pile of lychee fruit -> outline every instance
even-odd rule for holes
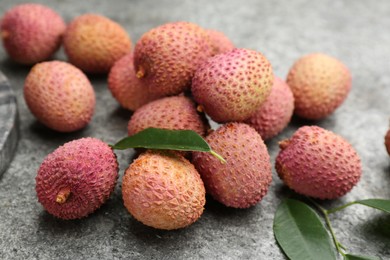
[[[203,213],[207,192],[217,201],[229,207],[246,208],[256,205],[266,194],[272,180],[272,166],[264,140],[275,137],[288,125],[293,113],[302,118],[316,120],[326,117],[342,104],[351,89],[351,76],[346,66],[336,59],[321,53],[307,54],[293,65],[285,81],[275,76],[270,61],[258,51],[235,47],[222,32],[205,29],[191,22],[174,22],[161,25],[143,34],[133,49],[130,38],[121,25],[101,15],[85,14],[77,17],[67,25],[58,14],[49,8],[38,4],[25,4],[16,6],[5,13],[1,21],[1,33],[4,46],[10,58],[19,63],[34,65],[25,80],[24,97],[30,111],[43,125],[60,132],[71,132],[84,128],[93,116],[95,104],[94,89],[85,73],[108,73],[108,86],[113,96],[123,108],[134,111],[126,128],[130,136],[150,127],[180,130],[192,130],[204,137],[214,151],[226,159],[225,163],[205,152],[181,152],[166,150],[145,150],[126,169],[122,182],[123,203],[132,216],[146,225],[160,229],[176,229],[185,227],[196,221]],[[50,214],[63,219],[82,218],[96,210],[107,200],[114,189],[118,176],[118,163],[112,148],[97,138],[82,138],[64,144],[46,157],[38,170],[36,185],[38,200]],[[318,199],[335,199],[349,192],[361,177],[361,161],[354,148],[343,138],[317,126],[303,126],[297,130],[291,138],[280,142],[281,150],[275,161],[276,171],[285,184],[298,193]],[[62,43],[69,62],[47,61],[57,50]],[[208,122],[209,118],[221,125],[217,130],[211,130]]]

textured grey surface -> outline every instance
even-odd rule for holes
[[[273,164],[278,150],[277,141],[290,136],[299,126],[306,124],[317,124],[341,135],[351,142],[361,156],[363,165],[363,176],[359,184],[347,196],[324,205],[337,205],[354,200],[375,197],[390,198],[390,163],[383,144],[383,138],[388,126],[390,89],[390,4],[387,0],[323,1],[296,0],[288,1],[206,1],[129,1],[125,0],[109,1],[85,1],[41,0],[58,11],[67,21],[80,14],[87,12],[101,13],[121,23],[135,41],[148,29],[169,21],[188,20],[209,28],[221,29],[240,47],[251,48],[261,51],[269,58],[277,75],[284,78],[293,62],[304,54],[320,51],[339,58],[349,67],[353,75],[352,91],[344,104],[330,118],[317,122],[308,122],[294,119],[291,125],[280,135],[267,143]],[[238,259],[285,259],[273,238],[272,227],[273,214],[281,199],[289,194],[275,173],[270,191],[260,204],[247,210],[238,210],[225,207],[208,198],[205,212],[199,221],[186,229],[168,232],[151,229],[134,220],[122,205],[120,182],[108,203],[88,218],[75,221],[62,221],[54,218],[45,212],[37,200],[34,188],[36,171],[46,155],[65,142],[83,136],[93,136],[112,143],[126,135],[126,124],[131,114],[120,109],[107,90],[106,76],[90,77],[97,93],[97,108],[91,124],[84,130],[71,134],[60,134],[47,129],[36,121],[27,108],[22,95],[22,85],[30,68],[17,65],[9,61],[1,47],[0,52],[0,68],[9,78],[17,95],[21,120],[21,139],[13,162],[0,180],[0,259]],[[352,253],[390,258],[390,216],[362,206],[353,206],[331,217],[337,237]],[[132,152],[118,152],[121,176],[130,161]],[[0,4],[1,12],[22,1],[2,0]],[[65,59],[61,52],[57,58]]]
[[[19,123],[18,118],[18,112],[15,94],[14,94],[13,90],[4,74],[0,71],[0,133],[0,179],[4,172],[8,167],[13,158],[16,148],[18,140],[18,127]]]

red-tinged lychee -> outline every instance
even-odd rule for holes
[[[220,123],[234,121],[242,121],[248,119],[266,99],[270,93],[274,78],[271,65],[267,59],[259,52],[245,49],[234,49],[233,51],[217,55],[209,59],[199,66],[193,79],[191,88],[193,96],[196,102],[200,104],[202,109],[215,121]]]
[[[187,22],[174,22],[161,25],[145,33],[136,44],[134,52],[134,58],[136,73],[137,77],[141,79],[154,88],[154,92],[167,96],[170,95],[176,95],[184,91],[190,86],[192,78],[198,66],[211,56],[211,49],[207,33],[204,29],[195,24]]]
[[[321,53],[315,53],[304,56],[297,61],[290,70],[287,79],[287,83],[290,87],[293,93],[295,101],[295,108],[294,113],[303,118],[315,120],[321,119],[326,117],[332,113],[343,103],[351,89],[351,75],[347,67],[337,59]]]
[[[235,48],[234,44],[231,41],[224,33],[216,30],[208,29],[207,32],[209,37],[210,43],[212,50],[212,54],[213,56],[219,54],[231,51]]]
[[[36,178],[36,190],[39,201],[50,214],[62,219],[75,219],[82,218],[93,212],[105,203],[114,189],[118,176],[118,164],[115,155],[110,147],[99,139],[91,138],[84,138],[69,142],[58,148],[44,159],[38,171]]]
[[[229,123],[222,126],[207,136],[206,140],[214,151],[221,155],[226,160],[226,164],[222,162],[208,153],[198,152],[194,152],[192,161],[201,176],[206,188],[206,191],[213,196],[213,198],[227,206],[237,208],[247,208],[255,205],[266,195],[272,179],[270,159],[267,149],[262,139],[255,129],[244,123]]]
[[[352,146],[346,140],[332,132],[316,126],[305,126],[298,129],[291,138],[280,142],[280,146],[281,150],[276,159],[276,169],[280,177],[287,186],[300,194],[321,199],[335,199],[344,195],[352,189],[360,179],[362,168],[360,158]]]
[[[60,46],[63,34],[66,28],[66,25],[61,17],[54,11],[48,7],[38,4],[29,3],[25,4],[16,5],[5,13],[1,21],[1,37],[6,51],[12,60],[22,64],[31,65],[48,59],[57,51]]]
[[[70,62],[85,72],[92,73],[108,73],[111,68],[117,60],[131,51],[131,40],[129,36],[122,26],[106,17],[94,14],[85,14],[75,18],[68,26],[65,33],[63,42],[65,50]]]
[[[293,95],[288,85],[282,80],[276,77],[275,77],[273,86],[270,94],[266,100],[250,118],[244,122],[248,124],[257,130],[257,131],[261,136],[263,140],[269,139],[275,136],[283,130],[289,123],[293,113],[294,107],[294,100]]]
[[[385,146],[388,153],[390,156],[390,130],[388,130],[385,136]]]
[[[32,113],[41,123],[54,130],[61,132],[72,132],[84,128],[90,121],[94,112],[95,106],[95,95],[93,87],[83,72],[69,63],[58,61],[51,61],[36,64],[29,73],[25,81],[24,88],[24,97],[29,109]]]
[[[133,54],[130,53],[124,56],[115,63],[113,67],[112,67],[108,76],[108,85],[112,95],[119,103],[123,108],[134,111],[143,105],[149,102],[157,99],[162,97],[153,91],[150,91],[150,87],[141,80],[136,77],[133,62]]]
[[[125,206],[131,215],[136,219],[146,225],[159,229],[172,230],[186,227],[194,222],[200,217],[203,212],[205,203],[205,190],[204,185],[198,173],[192,164],[179,153],[173,153],[169,151],[148,151],[137,158],[129,167],[126,171],[122,183],[122,193]]]
[[[208,124],[205,117],[197,112],[195,103],[189,98],[182,95],[180,96],[167,97],[153,101],[137,109],[132,116],[128,124],[128,135],[134,135],[140,131],[150,127],[177,130],[192,130],[203,136],[208,129]]]

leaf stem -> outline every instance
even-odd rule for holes
[[[325,219],[326,225],[327,225],[332,237],[334,243],[338,252],[344,257],[345,257],[345,253],[342,251],[347,249],[337,240],[337,239],[333,230],[329,217],[329,211],[325,209],[313,200],[309,198],[309,199],[313,205],[315,205],[318,209],[323,215]]]
[[[357,203],[355,202],[352,202],[348,203],[344,205],[331,209],[327,210],[328,215],[329,214],[334,213],[347,207],[353,205]]]
[[[339,242],[339,246],[345,251],[347,250],[347,248]]]
[[[209,152],[215,157],[220,160],[223,164],[226,163],[226,160],[220,155],[211,149],[210,150]]]
[[[322,212],[324,216],[325,220],[331,234],[336,247],[338,252],[343,256],[345,256],[345,254],[342,249],[346,250],[345,249],[345,248],[337,239],[334,232],[332,227],[330,221],[327,211],[327,210],[322,209]]]

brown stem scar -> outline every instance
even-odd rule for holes
[[[4,30],[2,30],[1,33],[1,38],[4,39],[8,38],[10,34],[8,31]]]
[[[282,149],[282,150],[286,148],[290,143],[290,140],[288,139],[287,139],[280,141],[279,144],[280,149]]]
[[[66,202],[71,192],[70,188],[68,187],[64,187],[66,188],[62,188],[58,193],[56,197],[56,202],[60,204],[62,204]]]
[[[144,77],[145,75],[145,71],[143,67],[141,67],[143,66],[139,67],[138,71],[136,73],[136,77],[139,78],[139,79]]]

